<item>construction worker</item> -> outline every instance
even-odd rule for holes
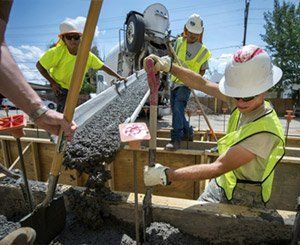
[[[61,126],[68,140],[71,140],[76,128],[75,122],[70,123],[65,120],[62,114],[48,109],[35,91],[31,87],[28,83],[15,62],[5,42],[5,32],[8,21],[11,8],[13,1],[9,0],[7,1],[0,1],[0,51],[0,93],[11,100],[17,107],[22,109],[27,114],[31,117],[37,126],[46,130],[52,134],[58,135],[59,129]]]
[[[284,135],[282,126],[274,110],[269,103],[264,100],[267,90],[274,86],[282,77],[281,69],[273,65],[269,56],[264,50],[254,45],[249,45],[243,47],[234,54],[231,60],[227,63],[224,76],[220,81],[219,85],[205,79],[201,75],[172,63],[169,57],[160,58],[154,55],[147,57],[155,60],[155,69],[159,71],[170,72],[183,81],[187,86],[194,88],[228,103],[233,109],[228,125],[227,134],[218,141],[219,157],[211,164],[203,164],[174,169],[158,164],[151,168],[144,168],[144,181],[147,186],[153,186],[158,184],[167,185],[174,181],[212,179],[199,199],[201,201],[242,205],[253,207],[264,207],[270,198],[275,167],[284,155]]]
[[[64,109],[68,91],[70,86],[71,79],[75,65],[76,57],[78,50],[82,34],[74,20],[68,19],[70,20],[63,21],[60,25],[60,29],[59,40],[55,47],[48,50],[44,53],[37,63],[36,66],[39,71],[50,83],[52,89],[57,99],[57,111],[62,112]],[[86,72],[91,68],[95,70],[102,70],[110,75],[115,77],[119,80],[127,81],[127,79],[119,75],[107,66],[96,56],[92,53],[90,51],[85,71]]]
[[[212,55],[202,42],[204,27],[203,28],[203,22],[198,14],[192,14],[189,18],[184,27],[183,35],[176,40],[175,47],[175,51],[183,66],[199,74],[204,75],[205,71],[208,67],[208,60]],[[166,150],[177,150],[180,146],[181,140],[193,141],[193,128],[189,124],[185,117],[185,109],[190,96],[191,91],[189,87],[184,84],[184,81],[173,75],[171,77],[171,100],[172,120],[171,141],[165,147]]]
[[[0,1],[0,93],[4,95],[12,101],[17,106],[34,119],[36,124],[41,128],[42,128],[53,134],[57,135],[61,126],[68,140],[70,140],[76,128],[75,122],[69,123],[64,119],[63,114],[56,112],[45,107],[41,99],[28,83],[15,62],[5,42],[5,32],[9,17],[10,12],[13,2],[12,0],[7,0],[5,1]],[[0,245],[25,244],[33,244],[35,240],[36,234],[35,230],[29,227],[25,227],[14,230],[0,241]]]

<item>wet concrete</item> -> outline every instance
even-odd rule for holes
[[[20,227],[20,223],[16,222],[8,221],[6,217],[2,215],[0,215],[0,240],[3,239],[6,235]]]
[[[115,99],[99,112],[86,124],[77,131],[71,143],[67,148],[64,164],[66,167],[90,174],[100,182],[104,183],[110,178],[110,174],[105,171],[103,163],[110,163],[114,158],[120,146],[120,141],[118,125],[124,122],[132,114],[147,91],[148,90],[148,86],[145,80],[141,80],[128,86],[128,88],[122,91],[121,96],[116,97]]]
[[[231,207],[223,207],[226,212],[221,212],[222,207],[211,205],[199,206],[197,211],[191,212],[194,207],[192,202],[181,212],[176,208],[171,208],[163,207],[167,200],[162,200],[160,203],[155,202],[154,209],[154,219],[159,221],[170,222],[166,220],[172,220],[172,224],[183,229],[181,231],[171,225],[161,222],[152,223],[147,229],[147,244],[290,244],[290,239],[291,227],[278,222],[272,222],[267,219],[263,219],[259,214],[262,212],[249,210],[249,215],[246,208],[240,210],[232,213]],[[59,185],[56,193],[64,196],[67,212],[67,223],[65,228],[61,234],[53,240],[52,244],[134,244],[135,240],[133,219],[134,213],[134,206],[132,202],[133,199],[128,200],[128,194],[115,194],[103,195],[84,188]],[[11,230],[15,229],[19,226],[18,221],[20,218],[27,214],[24,208],[24,202],[19,185],[5,184],[0,183],[0,196],[6,197],[0,204],[1,215],[5,215],[10,222],[5,220],[0,222],[0,233],[3,237]],[[45,183],[37,182],[34,186],[34,196],[37,203],[41,202],[45,196],[44,192],[46,185]],[[189,234],[193,234],[199,237],[205,237],[205,240],[184,234],[183,230]],[[236,209],[243,208],[236,206]],[[284,222],[289,222],[286,218]],[[41,192],[37,189],[41,188]]]
[[[113,205],[120,201],[121,197],[114,193],[103,196],[103,192],[100,194],[90,190],[83,192],[81,192],[71,187],[67,192],[64,193],[67,197],[69,205],[68,207],[69,213],[65,230],[51,244],[132,244],[136,244],[135,240],[134,225],[130,223],[125,222],[110,214],[109,205]],[[177,228],[165,223],[154,222],[146,230],[147,244],[201,244],[201,240],[192,236],[181,233]]]
[[[135,240],[134,227],[132,223],[125,222],[110,214],[109,209],[109,205],[117,205],[121,197],[114,193],[108,193],[105,196],[102,191],[100,194],[88,189],[87,190],[70,187],[62,190],[63,186],[58,186],[57,195],[64,194],[67,211],[66,227],[60,235],[51,242],[51,244],[136,244]],[[1,188],[1,194],[7,194],[6,201],[1,202],[1,212],[8,216],[0,215],[0,240],[12,231],[20,227],[19,220],[29,212],[24,209],[25,204],[19,187],[15,181],[6,180],[5,183],[1,182],[2,187],[5,186],[5,188]],[[201,240],[192,236],[184,234],[174,227],[168,224],[155,222],[150,225],[147,229],[147,244],[200,244]],[[44,199],[45,193],[45,183],[31,181],[31,185],[33,186],[35,199],[37,203]],[[44,194],[40,195],[40,191]],[[11,203],[15,205],[12,207]]]
[[[135,235],[123,226],[117,223],[106,221],[106,225],[101,228],[97,230],[93,230],[80,221],[78,221],[76,217],[72,215],[68,215],[67,227],[61,234],[61,235],[52,241],[51,245],[56,245],[87,244],[105,244],[118,245],[122,244],[127,245],[136,244]],[[147,242],[143,244],[154,244],[152,245],[165,244],[183,245],[190,244],[195,245],[204,244],[200,240],[190,236],[182,234],[179,230],[166,223],[158,223],[154,222],[148,227],[146,231]],[[132,226],[132,232],[134,229]]]
[[[124,122],[132,114],[147,91],[148,87],[146,81],[140,81],[133,84],[122,92],[121,96],[116,98],[97,114],[86,124],[78,130],[67,149],[64,164],[67,168],[76,169],[81,172],[89,174],[89,178],[86,184],[87,189],[80,194],[72,189],[68,191],[69,207],[73,215],[68,215],[68,225],[62,234],[52,244],[72,244],[76,243],[93,244],[113,244],[135,244],[133,230],[134,232],[134,225],[126,224],[109,215],[109,208],[106,202],[118,202],[122,199],[105,187],[105,182],[111,178],[110,172],[105,170],[104,163],[110,163],[114,158],[120,146],[119,130],[118,125]],[[167,224],[161,223],[154,223],[147,229],[147,234],[150,244],[199,244],[199,240],[195,238],[184,235],[177,229]]]

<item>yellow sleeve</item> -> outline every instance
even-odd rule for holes
[[[45,52],[39,60],[39,62],[46,70],[50,70],[52,68],[56,66],[60,59],[58,47],[53,47]]]
[[[97,56],[90,52],[90,58],[91,60],[89,68],[91,68],[95,70],[98,70],[102,68],[104,64]]]

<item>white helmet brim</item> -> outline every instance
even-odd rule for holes
[[[246,86],[239,88],[228,86],[228,83],[226,83],[225,76],[223,76],[219,83],[219,88],[220,92],[227,96],[232,97],[248,97],[255,96],[264,92],[265,92],[271,88],[279,82],[282,76],[282,70],[278,67],[273,65],[272,68],[272,72],[266,81],[261,81],[261,86],[251,87],[250,88]]]

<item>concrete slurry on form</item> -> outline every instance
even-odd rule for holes
[[[104,196],[103,193],[95,192],[82,191],[83,188],[77,188],[69,187],[65,190],[63,186],[59,185],[56,192],[59,195],[63,194],[65,198],[68,211],[65,228],[60,235],[53,240],[50,244],[60,245],[77,244],[110,244],[114,245],[123,244],[136,244],[133,224],[126,223],[109,213],[109,205],[117,205],[121,200],[119,196],[114,193]],[[19,220],[30,212],[26,209],[22,194],[16,181],[6,178],[1,183],[0,194],[7,197],[0,204],[0,209],[7,217],[0,215],[0,240],[12,231],[20,227]],[[203,240],[181,233],[177,228],[165,223],[153,222],[147,229],[146,233],[148,244],[177,244],[181,245],[188,244],[201,244]],[[30,181],[31,188],[34,190],[34,195],[36,203],[41,202],[44,198],[45,194],[46,184],[42,182]]]

